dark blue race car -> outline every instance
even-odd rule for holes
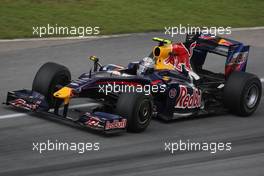
[[[157,38],[152,39],[160,43],[153,50],[149,56],[144,58],[139,61],[129,63],[127,67],[124,67],[113,64],[101,65],[98,58],[94,56],[90,57],[95,67],[90,72],[82,74],[78,79],[71,80],[71,75],[69,69],[64,66],[50,62],[43,65],[37,72],[32,85],[32,90],[20,90],[8,92],[6,104],[58,119],[73,122],[82,126],[105,132],[114,132],[126,130],[133,132],[140,132],[145,130],[153,117],[169,120],[184,117],[196,116],[204,114],[214,114],[218,113],[229,112],[242,116],[249,116],[255,111],[260,101],[262,88],[261,83],[258,77],[252,74],[245,72],[249,50],[249,46],[245,46],[243,43],[232,40],[206,34],[192,34],[186,36],[186,41],[182,43],[173,43],[168,40]],[[203,68],[208,53],[214,53],[226,57],[225,68],[225,73],[215,73]],[[82,97],[94,99],[99,104],[85,111],[77,110],[78,114],[76,117],[69,116],[69,106],[71,98],[84,98]]]

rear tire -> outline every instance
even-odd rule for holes
[[[151,120],[153,109],[152,97],[143,94],[135,93],[124,93],[119,96],[119,97],[118,101],[116,105],[116,113],[127,119],[127,130],[131,132],[141,132],[145,130],[148,126]]]
[[[59,86],[63,86],[68,85],[71,79],[71,75],[69,69],[64,66],[55,63],[49,62],[41,66],[37,73],[36,73],[32,86],[32,90],[40,93],[44,95],[49,105],[49,108],[54,108],[54,107],[56,103],[61,104],[62,100],[54,101],[56,100],[52,93],[56,92],[58,89],[58,84]]]
[[[248,116],[255,112],[257,108],[260,101],[262,92],[262,88],[260,80],[256,75],[244,72],[233,72],[229,77],[224,88],[224,103],[226,107],[234,113],[241,116]]]

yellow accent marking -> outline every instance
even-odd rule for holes
[[[167,76],[163,76],[162,80],[163,79],[165,81],[169,81],[170,79],[171,78]]]
[[[72,89],[68,87],[64,87],[62,88],[53,94],[53,96],[57,98],[64,99],[64,104],[68,104],[72,93]]]
[[[97,60],[96,56],[90,56],[89,59],[95,62]]]
[[[222,39],[217,43],[221,45],[229,43],[227,40],[223,39]]]
[[[156,59],[155,69],[166,69],[173,70],[174,68],[175,67],[171,64],[170,63],[166,64],[165,61],[169,57],[171,52],[172,52],[172,44],[168,44],[163,46],[158,46],[154,47],[153,51],[153,55],[157,58]],[[160,51],[159,56],[155,55],[155,49],[159,49]]]
[[[160,38],[156,37],[155,37],[151,40],[155,41],[162,42],[165,44],[170,44],[173,42],[167,39]]]

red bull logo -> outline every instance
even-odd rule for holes
[[[177,97],[175,108],[180,108],[184,109],[187,108],[191,109],[200,107],[201,105],[201,91],[196,88],[193,88],[193,92],[192,94],[188,93],[187,87],[183,86],[180,86],[180,91],[178,99]]]
[[[33,111],[37,109],[40,103],[41,102],[37,102],[34,104],[30,104],[25,101],[26,100],[21,99],[17,99],[14,101],[9,103],[12,105],[16,107],[22,108],[24,109],[31,110]]]
[[[179,43],[173,44],[172,50],[172,54],[164,61],[164,64],[170,64],[174,66],[178,71],[182,72],[182,65],[185,65],[185,67],[187,70],[191,70],[190,59],[192,56],[193,52],[193,48],[195,48],[196,44],[196,42],[195,42],[190,45],[190,51],[187,49],[183,43]]]
[[[116,129],[124,129],[126,126],[127,120],[125,119],[120,120],[122,121],[116,120],[115,120],[112,122],[107,121],[105,126],[105,130]]]

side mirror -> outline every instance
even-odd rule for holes
[[[100,60],[95,56],[90,56],[89,59],[94,62],[98,62]]]
[[[94,69],[93,69],[95,73],[98,69],[98,66],[101,67],[103,66],[99,63],[99,58],[98,58],[95,56],[90,56],[89,59],[94,62]]]

